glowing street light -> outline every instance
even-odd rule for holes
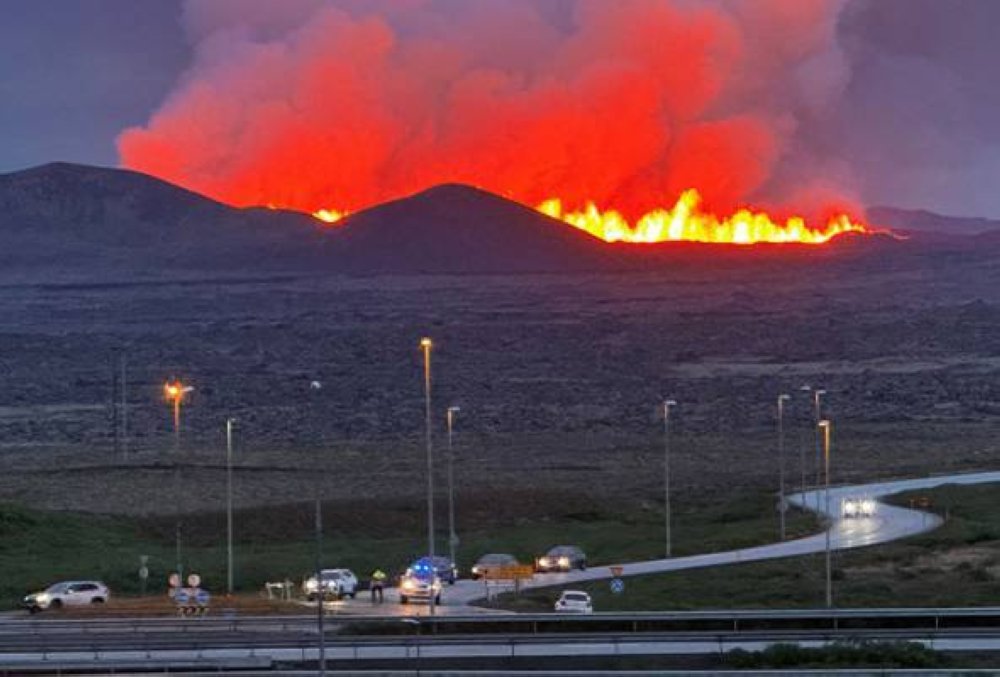
[[[456,549],[459,541],[455,528],[454,485],[454,461],[453,438],[453,429],[455,414],[461,411],[459,406],[449,406],[446,413],[448,442],[448,491],[449,513],[449,553],[452,566],[455,566],[456,559]]]
[[[169,381],[164,384],[164,397],[167,402],[171,404],[173,413],[173,427],[174,433],[175,451],[179,452],[180,446],[181,406],[186,395],[194,390],[193,386],[184,385],[180,380],[175,380],[171,382]]]
[[[785,465],[784,442],[784,429],[783,422],[784,406],[785,402],[790,400],[790,395],[786,394],[780,394],[777,399],[778,446],[779,468],[779,504],[780,526],[780,539],[783,541],[786,537],[786,515],[785,486]]]
[[[664,483],[665,523],[665,553],[667,558],[672,557],[671,518],[670,489],[670,410],[677,405],[676,401],[671,399],[663,401],[664,435]]]
[[[830,510],[829,490],[830,472],[830,454],[831,422],[827,420],[820,420],[817,425],[817,433],[822,432],[824,453],[825,479],[825,494],[826,514],[828,518],[825,541],[826,589],[826,607],[831,608],[833,604],[832,599],[831,537],[831,530],[835,521]]]
[[[178,379],[164,383],[164,398],[172,406],[174,441],[174,484],[175,498],[177,509],[175,524],[175,552],[177,567],[177,573],[180,580],[184,581],[182,555],[181,489],[180,476],[180,457],[181,405],[186,395],[195,389],[191,386],[185,385]]]
[[[433,344],[431,338],[425,337],[420,340],[420,347],[423,353],[424,363],[425,417],[426,450],[427,462],[427,498],[428,532],[428,554],[432,569],[431,587],[434,583],[434,559],[435,555],[434,522],[434,504],[433,459],[431,405],[431,352]],[[435,615],[435,596],[431,594],[429,602],[429,615]]]

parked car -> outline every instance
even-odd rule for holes
[[[579,547],[562,545],[553,547],[544,555],[535,560],[535,572],[567,572],[573,569],[585,570],[587,565],[587,559],[585,554]]]
[[[400,603],[407,604],[411,601],[425,601],[429,603],[433,597],[435,604],[441,604],[441,595],[442,583],[440,577],[409,571],[400,578],[399,591]]]
[[[489,571],[516,566],[520,564],[513,555],[500,553],[492,553],[481,556],[471,570],[472,578],[478,579],[486,576]]]
[[[842,510],[842,516],[845,518],[870,517],[875,513],[877,502],[871,498],[857,497],[849,497],[842,500],[841,506]]]
[[[413,562],[406,571],[406,575],[415,574],[423,576],[429,576],[433,568],[433,573],[443,582],[453,585],[458,577],[458,569],[449,557],[439,556],[433,557],[433,567],[431,565],[431,561],[429,557],[423,557]]]
[[[54,584],[43,591],[31,594],[24,598],[22,605],[32,613],[36,613],[48,609],[58,609],[63,607],[105,603],[110,597],[110,590],[105,584],[99,581],[68,581]]]
[[[592,613],[593,609],[591,597],[588,593],[581,591],[567,590],[562,592],[554,607],[555,612],[576,613]]]
[[[342,599],[346,597],[354,598],[357,592],[358,580],[355,574],[350,569],[323,569],[321,573],[322,586],[318,585],[315,573],[303,581],[303,590],[308,600],[313,601],[322,595],[324,599]]]

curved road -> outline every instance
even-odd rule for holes
[[[830,529],[831,549],[842,550],[889,542],[934,529],[941,524],[941,519],[933,514],[879,503],[874,516],[861,518],[841,518],[839,507],[843,498],[861,496],[874,499],[913,490],[927,489],[947,484],[976,484],[1000,482],[1000,472],[977,473],[892,481],[829,488],[829,510],[822,490],[789,495],[788,500],[793,504],[825,515],[833,520]],[[824,552],[826,545],[826,533],[822,532],[804,538],[737,550],[622,564],[622,577],[781,558]],[[487,591],[483,582],[460,580],[453,586],[446,586],[438,611],[443,614],[491,613],[489,609],[470,606],[471,602],[485,597]],[[331,604],[331,612],[418,615],[427,614],[427,606],[422,604],[400,605],[396,589],[386,590],[386,604],[373,606],[363,592],[354,600]],[[605,565],[567,573],[535,575],[530,581],[522,581],[522,589],[557,586],[565,587],[584,582],[612,578],[610,567]]]

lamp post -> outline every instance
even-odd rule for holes
[[[175,470],[174,477],[175,500],[178,507],[176,512],[175,529],[175,552],[177,567],[177,573],[180,581],[184,581],[182,558],[182,527],[180,503],[181,499],[180,472],[180,454],[181,406],[185,396],[195,389],[191,386],[186,386],[178,379],[164,383],[164,398],[172,407]]]
[[[670,409],[678,404],[675,400],[664,400],[663,405],[664,429],[664,493],[665,515],[665,550],[666,558],[672,557],[671,512],[670,493]]]
[[[783,415],[785,402],[790,400],[790,395],[786,394],[780,394],[777,399],[778,446],[779,470],[779,504],[780,526],[780,538],[782,541],[786,539],[786,513],[785,490],[785,468]]]
[[[825,489],[826,514],[829,522],[826,530],[825,545],[825,569],[826,587],[825,592],[827,608],[832,608],[833,604],[832,589],[831,544],[831,531],[834,522],[830,509],[829,491],[830,469],[830,452],[831,422],[827,420],[818,421],[817,433],[822,432],[824,444]]]
[[[322,576],[322,519],[321,480],[323,475],[320,469],[317,455],[317,468],[316,475],[317,481],[314,511],[314,526],[316,550],[315,555],[315,573],[317,588],[318,666],[318,672],[321,677],[325,677],[326,673],[325,638],[325,630],[324,626],[325,616],[324,602],[325,598],[325,588]],[[314,380],[309,383],[310,392],[315,392],[322,389],[322,382]]]
[[[233,528],[233,486],[232,469],[233,447],[233,426],[235,419],[229,417],[226,421],[226,439],[227,499],[227,594],[232,597],[234,589]]]
[[[817,492],[817,507],[819,507],[819,496],[818,492],[821,484],[821,474],[822,470],[821,455],[822,449],[820,429],[818,426],[822,419],[822,397],[828,392],[824,389],[817,389],[813,390],[814,410],[814,419],[816,426],[815,442],[816,450],[816,482],[815,484]]]
[[[431,338],[423,337],[420,343],[424,359],[425,422],[427,473],[427,504],[428,526],[428,555],[430,559],[432,569],[431,582],[431,592],[429,604],[429,615],[435,615],[434,574],[435,539],[434,534],[434,500],[432,431],[431,410],[431,352],[433,344]]]
[[[450,406],[447,410],[448,462],[448,495],[449,517],[449,553],[452,566],[455,566],[456,559],[456,549],[459,541],[455,528],[454,485],[454,461],[453,438],[453,430],[455,414],[460,413],[460,407],[454,406]]]

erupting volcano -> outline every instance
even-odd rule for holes
[[[872,230],[843,213],[831,216],[822,228],[809,227],[801,216],[788,217],[784,222],[776,221],[765,212],[742,209],[725,218],[700,211],[701,197],[696,189],[689,189],[683,193],[671,209],[658,209],[647,212],[632,224],[616,210],[601,210],[592,202],[588,202],[584,209],[579,211],[565,211],[559,198],[548,199],[536,207],[539,212],[562,221],[607,242],[652,243],[685,241],[706,243],[747,245],[765,243],[823,244],[844,233],[871,234]],[[328,224],[336,224],[348,213],[330,209],[319,209],[312,213],[315,218]]]
[[[820,245],[841,234],[872,232],[856,220],[850,168],[801,141],[810,120],[841,94],[846,65],[835,35],[841,3],[788,0],[739,3],[635,0],[627,3],[571,0],[566,3],[289,3],[279,14],[246,12],[243,3],[191,3],[185,6],[186,27],[195,46],[195,62],[147,124],[125,130],[118,139],[121,163],[235,206],[274,205],[311,214],[326,223],[433,186],[452,182],[472,185],[526,205],[608,242],[802,243]]]
[[[602,211],[591,202],[581,211],[564,211],[560,199],[549,199],[537,207],[539,211],[583,230],[608,242],[653,243],[672,241],[690,241],[708,243],[746,245],[760,243],[822,244],[839,235],[850,232],[864,234],[872,232],[865,226],[854,222],[845,214],[838,214],[830,218],[823,228],[810,228],[802,217],[794,216],[781,223],[774,220],[766,213],[742,209],[725,218],[700,211],[701,196],[696,189],[689,189],[682,194],[672,209],[658,209],[645,213],[632,225],[619,212],[612,210]]]

